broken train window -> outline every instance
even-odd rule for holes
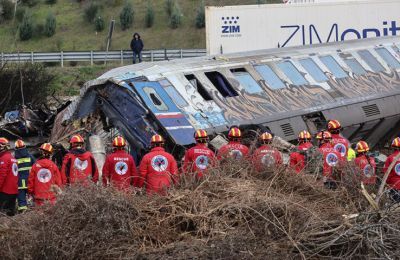
[[[236,91],[224,76],[220,73],[216,71],[212,71],[210,72],[205,72],[206,77],[207,77],[216,88],[223,97],[234,97],[239,95]]]
[[[184,75],[185,77],[194,88],[195,88],[205,101],[211,101],[212,99],[211,95],[208,92],[197,78],[192,74],[187,74],[189,75]]]
[[[171,98],[178,107],[184,107],[188,106],[188,104],[184,98],[181,95],[169,81],[165,79],[166,80],[162,80],[159,82],[160,84]]]
[[[165,111],[169,110],[168,106],[165,104],[161,98],[157,93],[154,88],[150,87],[144,87],[143,90],[152,102],[153,104],[158,110]]]

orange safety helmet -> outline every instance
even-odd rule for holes
[[[300,132],[298,136],[298,139],[301,140],[311,140],[312,138],[311,134],[309,134],[311,133],[305,130],[304,130]]]
[[[116,147],[121,148],[126,146],[126,141],[122,136],[118,136],[114,138],[113,141],[113,147]]]
[[[70,140],[69,143],[72,144],[83,144],[84,142],[84,140],[82,136],[78,134],[77,135],[73,135]]]
[[[25,144],[23,140],[19,139],[15,142],[15,147],[16,149],[20,149],[25,147]]]
[[[341,129],[341,125],[339,121],[337,120],[330,120],[328,123],[328,127],[327,127],[329,131],[334,130],[339,130]]]
[[[322,131],[320,132],[316,135],[316,139],[319,140],[331,140],[332,138],[332,136],[330,132],[326,131]]]
[[[392,142],[391,147],[396,148],[400,148],[400,138],[398,137],[396,137]]]
[[[228,135],[229,138],[241,138],[242,136],[241,130],[239,128],[235,127],[234,127],[230,129]]]
[[[368,144],[364,141],[359,141],[356,145],[356,149],[357,153],[359,153],[368,152],[370,149]]]
[[[9,143],[8,139],[4,138],[5,137],[0,137],[0,145],[4,145],[2,146],[6,145],[10,144]]]
[[[267,142],[272,141],[273,137],[271,133],[267,132],[263,133],[260,137],[260,140],[264,142]]]
[[[164,143],[164,139],[161,135],[155,134],[157,135],[153,135],[151,139],[151,144],[162,144]]]
[[[41,150],[46,153],[51,154],[53,153],[53,148],[51,144],[49,143],[45,143],[40,146],[40,150]]]
[[[195,140],[206,140],[208,139],[208,135],[206,131],[202,129],[198,130],[197,130],[194,135]]]

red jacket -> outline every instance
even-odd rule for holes
[[[129,155],[126,151],[122,150],[117,150],[107,156],[103,167],[102,174],[102,180],[105,187],[109,183],[121,190],[129,188],[132,184],[138,184],[139,180],[139,176],[138,176],[135,163],[131,155]]]
[[[200,143],[198,143],[193,147],[187,150],[185,154],[183,168],[184,172],[195,172],[197,173],[197,177],[201,178],[206,170],[215,163],[215,156],[214,152],[207,147],[206,144]]]
[[[52,190],[52,186],[56,185],[61,188],[62,184],[61,175],[57,167],[51,160],[43,158],[38,160],[32,167],[29,174],[28,183],[28,193],[32,194],[35,200],[47,200],[54,201],[56,197],[56,193]]]
[[[332,134],[332,142],[334,149],[340,153],[342,157],[343,157],[347,158],[348,152],[350,146],[350,142],[345,138],[339,134]]]
[[[17,161],[9,151],[4,151],[0,153],[0,192],[8,194],[18,194],[18,168]]]
[[[370,157],[368,157],[365,155],[361,155],[357,157],[356,156],[355,163],[356,165],[360,171],[361,175],[361,181],[365,184],[375,184],[377,179],[376,174],[376,164],[374,158]]]
[[[164,188],[170,187],[172,182],[176,182],[176,178],[175,178],[178,173],[177,163],[173,156],[165,151],[163,147],[155,147],[147,154],[143,157],[139,167],[139,173],[140,177],[139,182],[139,187],[142,187],[145,181],[146,189],[148,194],[157,192],[163,194]]]
[[[77,182],[86,183],[90,179],[95,183],[97,183],[99,176],[98,169],[95,161],[91,153],[87,151],[81,150],[72,150],[66,154],[63,160],[62,168],[61,172],[62,180],[63,184],[73,184]]]
[[[332,175],[332,171],[334,167],[338,167],[341,163],[343,163],[345,159],[341,155],[341,154],[334,149],[331,144],[327,143],[321,145],[319,149],[323,156],[323,176],[327,178],[328,179],[333,179]]]
[[[387,184],[392,188],[398,190],[400,190],[400,159],[398,160],[397,160],[394,166],[389,174],[387,181]],[[383,171],[385,174],[388,169],[390,165],[394,160],[394,159],[400,152],[400,151],[395,151],[393,154],[388,157],[385,163]]]
[[[249,152],[249,148],[246,146],[238,142],[234,141],[230,141],[229,143],[221,147],[218,151],[217,156],[218,160],[225,158],[237,159],[241,159],[247,157]]]
[[[280,152],[278,150],[267,145],[264,145],[260,147],[253,153],[252,160],[253,164],[256,170],[256,171],[260,172],[265,169],[271,169],[277,166],[283,165],[282,164],[282,156]]]
[[[306,159],[304,155],[299,152],[292,152],[290,155],[290,167],[296,171],[298,173],[299,173],[305,169],[306,163]],[[306,151],[313,146],[312,143],[308,142],[304,143],[302,143],[298,145],[297,149],[300,151]]]

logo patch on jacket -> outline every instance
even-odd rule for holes
[[[345,145],[341,143],[337,143],[334,147],[335,150],[341,154],[341,156],[345,156],[345,155],[347,151],[347,150]]]
[[[374,170],[372,166],[368,164],[368,165],[365,166],[363,170],[364,175],[367,177],[372,177],[373,173],[374,175]]]
[[[328,155],[326,157],[326,163],[330,166],[336,166],[338,162],[339,158],[338,157],[335,153],[328,153]]]
[[[400,163],[397,163],[394,168],[394,170],[396,174],[396,175],[400,176]]]
[[[84,171],[88,166],[88,161],[86,160],[83,161],[78,158],[76,158],[74,162],[74,167],[77,169],[81,171]]]
[[[230,154],[230,156],[234,159],[241,159],[243,156],[242,152],[239,150],[231,150],[229,154]]]
[[[209,163],[209,158],[205,155],[201,155],[196,158],[195,163],[197,167],[198,168],[202,170],[206,169]]]
[[[124,175],[126,174],[128,170],[128,166],[126,162],[120,162],[122,161],[115,163],[115,172],[119,175]]]
[[[269,168],[274,166],[275,164],[275,159],[271,153],[272,152],[267,152],[269,153],[264,154],[262,158],[261,157],[261,161],[264,166]]]
[[[151,165],[154,170],[158,172],[161,172],[166,170],[168,166],[168,161],[165,157],[161,155],[156,155],[158,156],[153,157],[151,161]]]
[[[47,169],[43,168],[39,170],[37,174],[37,179],[38,177],[39,182],[44,183],[46,183],[50,181],[52,176],[52,175],[49,169]]]
[[[18,167],[17,163],[13,163],[12,166],[12,172],[14,176],[17,176],[18,174]]]

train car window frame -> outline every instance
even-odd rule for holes
[[[299,61],[300,63],[304,68],[311,76],[316,82],[321,83],[328,81],[328,78],[323,71],[315,62],[312,58],[306,58],[304,59],[300,59]]]
[[[270,88],[274,90],[281,89],[285,88],[286,86],[284,83],[272,69],[271,67],[265,64],[257,64],[259,65],[254,65],[254,68],[257,72],[265,81]]]
[[[206,101],[211,101],[213,100],[212,97],[206,89],[194,74],[184,74],[185,77],[191,85],[191,86],[195,88],[202,98]],[[193,83],[195,82],[196,84]]]
[[[143,89],[144,93],[145,93],[156,108],[157,110],[162,111],[168,111],[169,109],[167,105],[163,100],[158,94],[154,88],[146,86],[147,87],[143,87]]]
[[[340,78],[339,79],[348,77],[348,75],[345,71],[336,60],[335,58],[330,55],[326,55],[328,56],[320,56],[319,58],[321,61],[336,78]]]
[[[238,68],[236,69],[232,69],[230,70],[236,80],[238,80],[241,85],[245,90],[247,92],[251,94],[255,94],[262,93],[263,89],[245,68]]]
[[[183,108],[188,106],[189,105],[188,103],[183,97],[167,79],[162,79],[164,80],[160,80],[159,83],[164,89],[167,93],[168,95],[171,99],[178,107]]]
[[[396,69],[400,69],[400,63],[390,52],[390,51],[383,47],[378,47],[380,48],[375,48],[375,50],[382,59],[387,63],[390,68]]]
[[[280,62],[276,64],[279,69],[290,79],[293,84],[298,86],[302,85],[306,85],[309,84],[309,83],[302,74],[295,66],[291,61],[285,60],[287,61]]]
[[[366,69],[354,58],[347,58],[349,59],[344,59],[345,62],[350,68],[353,73],[359,76],[364,75],[367,73]]]
[[[218,91],[224,98],[230,97],[234,97],[239,96],[238,92],[235,90],[229,82],[224,75],[217,71],[207,71],[209,72],[204,72],[205,75],[208,79]]]
[[[364,60],[373,71],[378,73],[379,72],[385,71],[385,69],[383,65],[375,58],[369,50],[361,50],[357,51],[357,53],[360,57],[360,58]]]

